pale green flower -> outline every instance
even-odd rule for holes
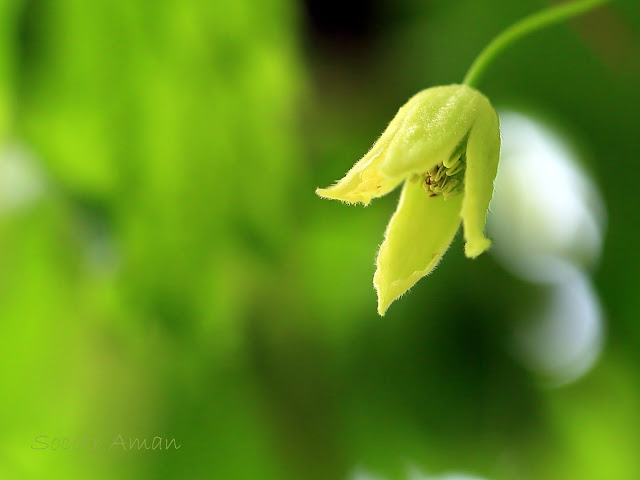
[[[465,254],[472,259],[488,248],[491,242],[484,235],[485,218],[492,195],[499,157],[500,137],[497,114],[486,97],[473,88],[463,85],[431,87],[415,95],[402,107],[370,151],[348,171],[345,177],[329,188],[316,190],[319,196],[351,203],[361,202],[366,205],[374,198],[383,196],[405,181],[398,206],[387,227],[384,240],[378,253],[374,283],[378,296],[378,313],[383,316],[390,304],[436,267],[452,240],[461,222],[464,230]]]

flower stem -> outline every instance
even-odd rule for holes
[[[550,7],[526,17],[509,27],[493,39],[480,53],[476,58],[469,69],[463,81],[464,85],[475,86],[482,75],[492,60],[511,44],[523,37],[535,31],[563,21],[572,17],[577,16],[610,1],[611,0],[580,0]]]

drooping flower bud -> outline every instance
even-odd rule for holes
[[[451,242],[461,221],[464,228],[466,256],[474,258],[490,246],[490,241],[484,236],[484,225],[496,175],[500,148],[500,134],[497,114],[486,97],[473,88],[463,85],[451,85],[429,88],[415,95],[402,107],[370,151],[348,171],[345,177],[329,188],[316,190],[322,197],[367,205],[372,199],[385,195],[406,179],[397,209],[390,221],[378,254],[374,285],[378,293],[378,312],[383,315],[390,304],[435,267]]]

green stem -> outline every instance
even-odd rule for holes
[[[611,0],[581,0],[550,7],[523,19],[509,27],[493,39],[478,55],[469,69],[463,81],[465,85],[471,86],[475,85],[493,59],[497,57],[508,46],[528,34],[586,12],[610,1]]]

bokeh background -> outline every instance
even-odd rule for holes
[[[429,86],[459,82],[474,57],[495,33],[549,1],[306,0],[1,0],[0,9],[0,478],[354,480],[482,478],[488,480],[639,479],[640,475],[640,208],[637,118],[640,107],[640,2],[620,0],[601,10],[522,40],[494,63],[479,86],[501,113],[503,155],[488,227],[495,247],[473,262],[464,258],[458,237],[438,268],[379,319],[372,284],[375,252],[397,200],[397,191],[363,209],[318,199],[313,189],[335,182],[367,150],[398,109],[414,93]],[[117,439],[175,439],[181,449],[109,449]],[[96,440],[98,449],[77,440]]]

